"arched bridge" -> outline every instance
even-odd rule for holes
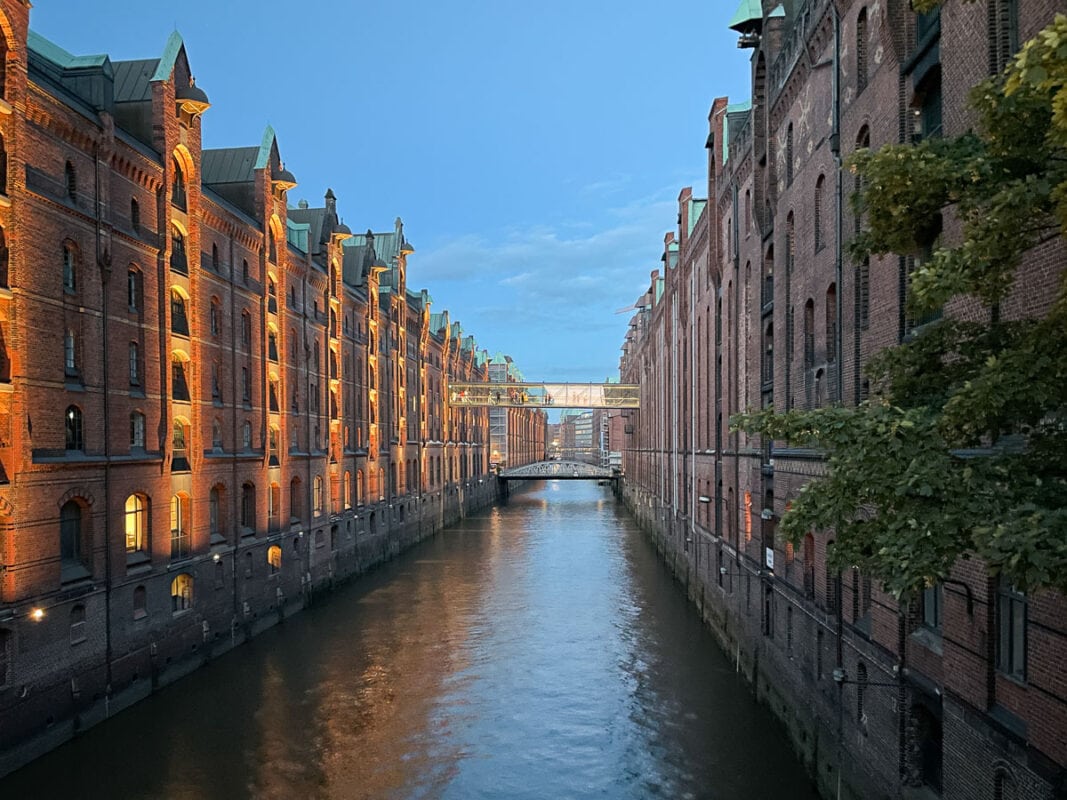
[[[535,480],[539,479],[564,480],[605,480],[618,478],[619,474],[610,468],[597,466],[578,461],[551,460],[532,463],[504,470],[497,476],[502,480]]]

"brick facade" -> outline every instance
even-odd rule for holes
[[[915,324],[902,309],[910,261],[892,256],[857,265],[846,250],[857,223],[846,201],[856,179],[839,166],[856,148],[964,132],[973,121],[966,107],[968,89],[1004,59],[990,44],[1007,18],[1014,47],[1049,23],[1057,5],[1045,0],[946,2],[938,13],[917,16],[905,2],[812,1],[789,4],[763,3],[763,16],[738,24],[752,50],[752,101],[734,104],[721,97],[710,108],[707,200],[681,191],[677,231],[666,236],[663,258],[626,336],[620,379],[642,385],[642,411],[630,413],[624,456],[627,502],[653,536],[726,649],[786,726],[826,796],[864,797],[1053,798],[1067,792],[1067,691],[1057,666],[1067,658],[1067,603],[1053,592],[1027,597],[1004,593],[977,561],[961,562],[950,581],[904,609],[857,571],[832,575],[824,564],[831,533],[815,531],[794,549],[775,537],[775,526],[791,497],[824,468],[819,454],[729,430],[729,416],[749,408],[802,409],[838,402],[853,406],[868,396],[861,368],[872,355],[901,341]],[[1043,313],[1064,265],[1062,241],[1029,253],[1007,307],[1013,316]],[[1024,622],[1022,672],[997,663],[997,641],[1013,608]],[[974,304],[954,303],[946,312],[979,320],[989,312]]]
[[[274,131],[267,127],[259,146],[204,151],[200,129],[209,99],[193,81],[183,41],[173,33],[160,58],[128,62],[76,57],[28,32],[29,3],[2,0],[3,70],[0,128],[6,172],[0,198],[0,652],[0,775],[302,607],[314,593],[369,566],[495,498],[495,482],[488,480],[488,418],[485,409],[451,409],[445,404],[448,380],[487,381],[487,354],[444,313],[430,313],[430,295],[407,289],[408,242],[399,218],[391,231],[353,235],[340,223],[332,190],[318,209],[287,202],[296,180],[283,165]],[[544,415],[516,409],[516,464],[544,453]]]

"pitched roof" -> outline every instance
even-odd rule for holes
[[[201,166],[202,182],[211,185],[234,183],[246,183],[254,180],[254,171],[260,147],[238,147],[234,148],[206,149],[201,152]]]
[[[151,100],[151,86],[152,76],[158,67],[159,59],[134,60],[114,62],[114,102],[138,102]]]

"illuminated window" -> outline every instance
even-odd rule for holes
[[[193,597],[194,581],[191,575],[183,573],[175,577],[171,585],[172,611],[176,614],[191,609],[193,604]]]
[[[125,536],[126,550],[128,554],[143,552],[147,549],[148,513],[146,498],[138,494],[132,494],[125,501]]]
[[[315,517],[324,514],[324,483],[321,476],[315,476],[313,486],[313,504]]]
[[[175,560],[188,557],[191,553],[191,505],[189,496],[183,492],[172,496],[170,506],[171,548],[171,559]]]
[[[271,575],[277,574],[281,570],[282,556],[282,548],[276,545],[273,545],[267,549],[267,559]]]
[[[65,450],[79,451],[84,450],[84,443],[83,420],[81,409],[73,405],[67,408],[65,415]]]

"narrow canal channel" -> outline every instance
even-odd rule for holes
[[[0,798],[19,798],[227,798],[509,798],[722,798],[726,800],[815,798],[811,785],[767,711],[756,704],[652,549],[607,489],[587,482],[550,482],[513,495],[508,505],[465,520],[199,671],[0,782]]]

